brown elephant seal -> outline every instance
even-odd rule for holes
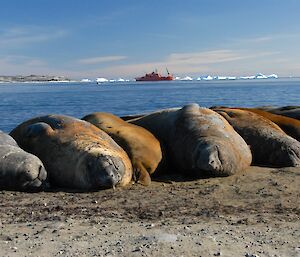
[[[254,108],[236,108],[239,109],[244,110],[256,113],[273,122],[279,126],[285,133],[299,141],[300,141],[300,120],[299,120],[281,115],[275,114],[269,112]]]
[[[213,109],[223,116],[245,140],[251,149],[253,158],[253,164],[257,165],[274,166],[280,167],[289,166],[300,166],[300,142],[286,134],[279,126],[267,119],[255,113],[249,111],[236,109],[224,108]]]
[[[284,106],[282,107],[277,107],[279,108],[271,107],[259,107],[257,108],[274,114],[276,114],[281,115],[292,118],[299,120],[300,120],[300,106]]]
[[[223,117],[213,111],[206,108],[201,108],[196,104],[191,104],[179,109],[164,110],[130,121],[147,129],[153,133],[160,141],[164,148],[167,163],[180,172],[186,172],[198,176],[206,175],[215,176],[226,176],[231,175],[246,168],[250,165],[252,159],[250,150],[245,142]]]
[[[82,119],[91,123],[97,127],[101,129],[107,133],[125,150],[129,157],[132,163],[135,179],[137,181],[144,185],[150,185],[151,181],[150,174],[154,173],[160,162],[162,158],[162,154],[160,144],[153,134],[147,130],[139,126],[132,124],[126,122],[120,118],[110,113],[97,112],[88,115],[82,118]]]
[[[48,172],[50,183],[55,186],[69,188],[84,190],[95,190],[103,188],[108,188],[116,186],[124,186],[130,182],[132,178],[132,167],[129,159],[126,153],[113,139],[100,129],[85,121],[62,115],[49,115],[32,119],[21,124],[10,133],[12,136],[22,148],[38,156],[43,162]]]
[[[1,131],[0,132],[0,190],[10,190],[31,191],[35,191],[40,189],[44,187],[47,176],[47,173],[45,169],[43,164],[39,158],[31,154],[26,152],[19,147],[14,139],[10,136]]]

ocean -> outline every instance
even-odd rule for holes
[[[120,116],[124,115],[151,112],[159,109],[182,106],[191,103],[197,103],[201,106],[205,107],[216,106],[241,106],[245,107],[268,106],[300,105],[300,79],[269,79],[267,80],[259,80],[213,81],[182,81],[160,82],[133,82],[111,83],[98,85],[95,83],[6,83],[0,84],[0,129],[6,132],[10,132],[15,127],[22,122],[26,120],[37,116],[51,114],[61,114],[68,115],[80,118],[87,114],[94,112],[110,112]]]

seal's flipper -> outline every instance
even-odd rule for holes
[[[151,179],[150,175],[143,165],[140,161],[133,163],[134,175],[134,177],[135,181],[145,186],[149,186],[151,183]]]

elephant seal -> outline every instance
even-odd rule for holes
[[[139,126],[132,124],[126,122],[120,118],[110,113],[97,112],[85,116],[82,119],[91,123],[106,132],[126,151],[131,161],[135,178],[134,179],[144,185],[150,185],[151,181],[150,175],[155,171],[162,158],[162,154],[159,141],[147,130]]]
[[[257,108],[274,114],[276,114],[281,115],[292,118],[299,120],[300,120],[300,106],[285,106],[277,108],[271,107],[259,107]]]
[[[300,141],[300,120],[276,114],[271,113],[269,112],[254,108],[236,108],[239,109],[249,111],[258,114],[271,121],[278,125],[285,133],[299,141]]]
[[[216,108],[214,110],[223,116],[245,140],[250,147],[253,157],[253,164],[257,165],[274,166],[280,167],[291,166],[300,166],[300,142],[286,134],[279,126],[267,119],[255,113],[249,111],[229,108]]]
[[[132,178],[132,167],[129,159],[125,151],[109,136],[103,131],[88,122],[67,116],[61,115],[48,115],[46,116],[38,117],[25,122],[16,127],[10,134],[22,148],[38,156],[44,163],[49,175],[50,184],[60,187],[84,190],[97,190],[103,188],[115,187],[117,185],[124,186],[130,182]]]
[[[250,165],[252,158],[250,150],[246,143],[222,116],[206,108],[201,108],[196,104],[191,104],[179,109],[175,109],[165,110],[153,113],[146,116],[129,121],[137,125],[144,127],[154,134],[160,141],[164,148],[167,163],[180,172],[186,172],[193,175],[200,176],[206,175],[213,176],[226,176],[231,175],[246,168]]]
[[[32,154],[26,152],[19,147],[14,139],[10,136],[1,131],[0,132],[0,190],[10,190],[31,191],[35,191],[41,189],[45,185],[44,183],[47,177],[47,173],[40,159]]]

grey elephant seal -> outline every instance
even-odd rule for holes
[[[126,153],[113,139],[100,129],[87,122],[67,116],[59,115],[47,115],[49,116],[38,117],[25,122],[18,126],[10,133],[12,136],[22,148],[38,156],[43,162],[48,172],[50,183],[55,186],[69,188],[85,190],[95,190],[117,186],[125,186],[132,180],[132,167],[129,159]]]
[[[155,135],[159,139],[165,150],[166,162],[171,165],[173,169],[177,169],[180,172],[186,172],[198,176],[204,175],[217,176],[226,176],[231,175],[246,168],[250,165],[252,158],[250,150],[245,142],[223,117],[213,111],[206,108],[201,108],[196,104],[191,104],[179,109],[164,110],[129,121],[135,124],[143,127],[147,129]]]
[[[224,108],[216,108],[214,110],[223,116],[245,140],[250,146],[253,157],[253,164],[259,165],[283,167],[286,166],[300,166],[300,142],[286,134],[279,126],[267,119],[255,113],[249,111],[236,109]]]
[[[26,152],[19,147],[14,139],[10,136],[0,131],[0,190],[14,190],[27,191],[38,190],[42,188],[47,177],[47,173],[45,169],[43,164],[39,158],[31,154]]]
[[[82,119],[87,121],[106,132],[125,150],[129,157],[132,163],[135,179],[137,181],[144,185],[150,185],[151,181],[150,174],[153,174],[156,169],[162,158],[162,154],[160,144],[153,134],[147,130],[139,126],[132,124],[126,122],[120,118],[110,113],[97,112],[88,115],[82,118]]]
[[[278,125],[285,133],[299,141],[300,141],[300,120],[299,120],[281,115],[275,114],[269,112],[254,108],[238,108],[236,109],[240,109],[256,113],[257,114],[262,116]]]

